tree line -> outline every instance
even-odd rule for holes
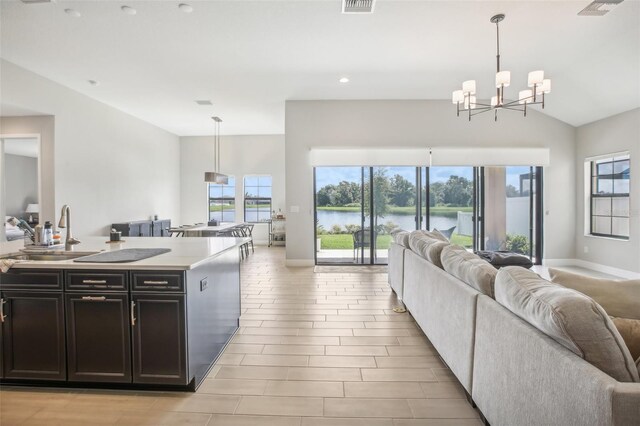
[[[416,189],[414,184],[399,174],[388,177],[386,169],[376,169],[373,176],[374,200],[376,207],[380,205],[390,205],[401,207],[414,206],[416,199]],[[471,206],[473,201],[473,182],[467,178],[456,176],[450,176],[446,182],[435,182],[430,185],[429,197],[431,206],[445,206],[464,207]],[[361,207],[362,192],[361,185],[355,182],[342,181],[337,184],[328,184],[319,189],[316,195],[317,205],[321,207]],[[365,207],[368,203],[369,184],[364,187],[365,197]],[[426,189],[423,188],[423,198],[426,194]]]

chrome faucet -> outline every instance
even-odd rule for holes
[[[58,226],[60,228],[67,228],[65,243],[65,250],[68,251],[72,249],[72,245],[80,244],[80,241],[74,238],[73,238],[71,230],[70,207],[65,204],[62,208],[60,220]]]

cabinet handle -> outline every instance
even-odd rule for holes
[[[107,297],[103,296],[84,296],[83,295],[82,300],[97,301],[105,301]]]
[[[4,305],[6,302],[6,300],[2,299],[0,299],[0,322],[5,322],[6,316],[5,314],[4,316]]]
[[[84,284],[107,284],[107,280],[95,280],[85,279],[81,281]]]
[[[131,325],[134,326],[135,326],[136,319],[135,314],[135,307],[136,305],[134,301],[131,301]]]
[[[160,281],[147,280],[143,281],[144,284],[157,285],[168,285],[169,283],[169,282],[165,280],[166,281]]]

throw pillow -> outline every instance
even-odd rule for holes
[[[394,242],[395,243],[404,247],[409,248],[409,238],[410,232],[404,230],[398,229],[391,231],[391,235]]]
[[[441,255],[442,249],[448,245],[448,242],[445,242],[438,239],[432,238],[423,233],[429,231],[412,231],[409,237],[409,245],[412,251],[442,269]]]
[[[463,247],[456,245],[450,245],[442,249],[441,258],[444,270],[484,294],[494,298],[494,285],[497,269],[476,255],[468,251]]]
[[[611,316],[621,318],[627,318],[640,320],[640,279],[628,280],[620,280],[596,278],[552,268],[549,268],[549,272],[552,282],[557,283],[565,287],[574,289],[589,296],[602,306],[607,313]]]
[[[633,359],[640,359],[640,320],[624,318],[611,317],[611,319],[626,344]]]
[[[505,266],[520,266],[528,269],[533,266],[533,262],[526,256],[516,253],[505,251],[478,251],[476,254],[487,261],[496,268],[498,269]]]
[[[620,382],[640,382],[638,370],[623,339],[604,309],[592,299],[577,291],[546,281],[533,272],[523,268],[511,266],[499,269],[495,283],[495,300],[537,329],[585,360]]]

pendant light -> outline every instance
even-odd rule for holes
[[[222,121],[219,117],[215,116],[211,118],[215,121],[214,148],[214,172],[205,172],[205,182],[217,184],[228,184],[228,176],[224,174],[220,173],[220,124]]]

